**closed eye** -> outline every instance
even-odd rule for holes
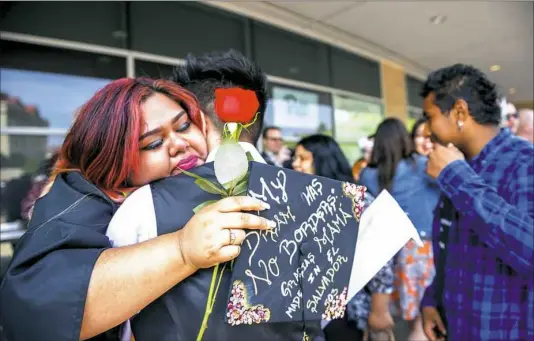
[[[178,132],[183,132],[187,130],[191,126],[191,122],[189,121],[188,121],[180,125],[180,127],[175,131]]]
[[[142,148],[140,149],[145,151],[154,150],[158,148],[163,144],[162,140],[157,140]]]

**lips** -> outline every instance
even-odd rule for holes
[[[198,157],[196,156],[188,156],[180,161],[176,166],[175,170],[179,170],[178,171],[182,170],[186,170],[186,171],[197,166],[198,162]]]

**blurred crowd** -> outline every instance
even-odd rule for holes
[[[532,245],[533,227],[533,155],[534,115],[532,109],[518,108],[510,103],[499,104],[499,99],[494,87],[484,74],[469,66],[457,65],[432,72],[421,92],[425,100],[424,113],[410,129],[398,118],[386,118],[376,128],[375,133],[358,141],[362,156],[351,166],[336,140],[329,136],[318,134],[304,137],[295,144],[285,142],[282,128],[273,126],[263,127],[258,148],[267,164],[337,180],[357,183],[367,187],[366,202],[367,206],[384,190],[389,191],[413,223],[423,241],[422,247],[410,241],[349,303],[344,319],[330,322],[324,330],[325,340],[386,340],[391,339],[395,316],[409,323],[409,340],[437,340],[449,334],[454,341],[461,337],[489,340],[518,340],[534,336],[532,276]],[[37,173],[16,183],[8,183],[1,193],[12,198],[5,209],[12,220],[30,221],[35,203],[42,193],[58,159],[57,152],[42,163]]]

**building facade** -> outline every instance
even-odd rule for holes
[[[268,75],[270,96],[265,124],[281,126],[286,141],[294,143],[305,135],[319,132],[332,135],[338,140],[350,161],[354,161],[361,155],[357,143],[359,139],[372,133],[384,116],[395,115],[406,121],[420,114],[421,103],[418,93],[421,81],[378,59],[373,60],[335,46],[203,3],[179,2],[1,2],[0,7],[1,30],[0,35],[0,84],[4,103],[9,98],[16,98],[36,114],[23,120],[11,119],[11,107],[2,114],[1,138],[2,146],[2,172],[7,174],[8,160],[17,145],[17,153],[22,155],[23,172],[31,172],[36,159],[59,147],[76,111],[92,94],[111,80],[123,77],[148,76],[156,78],[168,77],[174,65],[180,64],[188,53],[196,54],[232,48],[257,61]]]

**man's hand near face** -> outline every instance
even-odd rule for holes
[[[446,147],[443,146],[437,143],[434,143],[432,152],[429,154],[429,158],[427,166],[427,172],[432,178],[437,178],[443,169],[447,167],[451,162],[458,160],[465,160],[464,156],[454,145],[450,144]]]

